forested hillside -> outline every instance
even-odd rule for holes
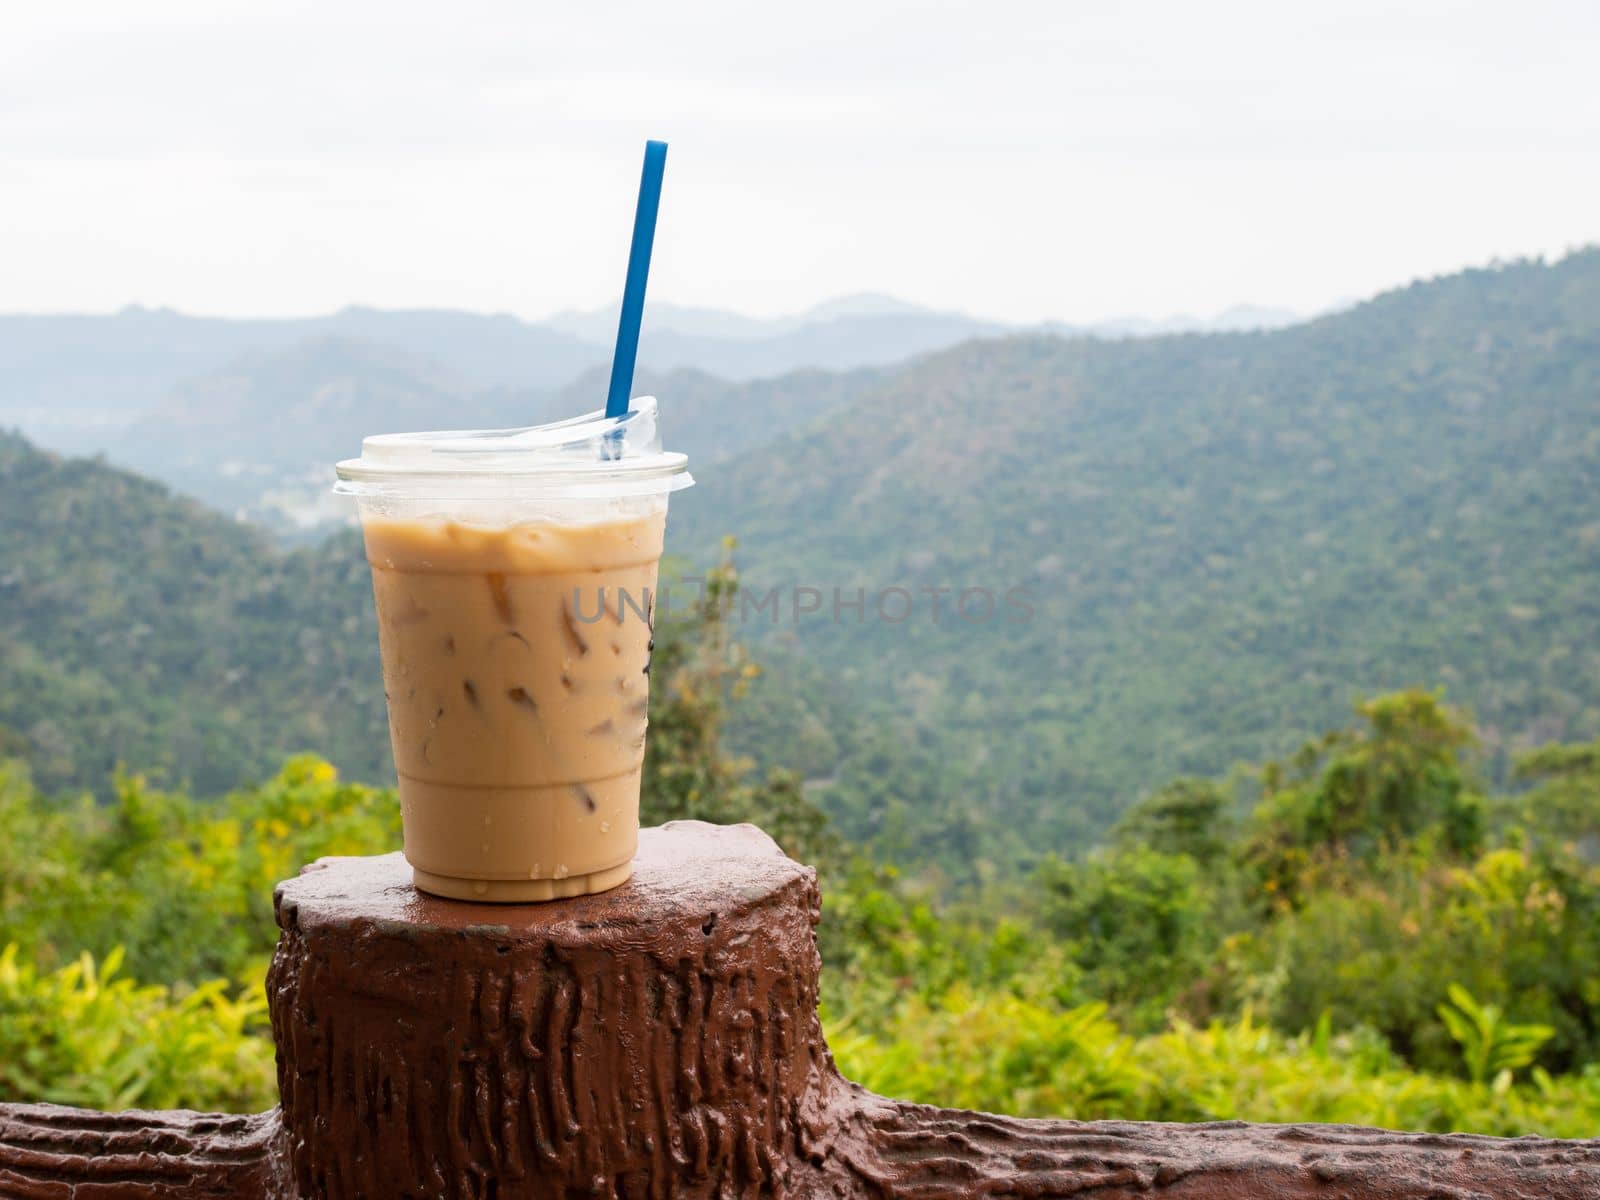
[[[1527,262],[1416,284],[1335,316],[1283,331],[1110,342],[1024,338],[973,343],[911,365],[851,407],[706,477],[678,506],[676,545],[695,551],[731,527],[740,533],[748,591],[814,586],[830,601],[810,617],[754,617],[745,631],[780,668],[792,661],[830,692],[878,704],[878,723],[832,719],[834,701],[805,706],[806,688],[778,696],[744,728],[745,741],[772,756],[797,755],[844,828],[959,866],[978,848],[1001,859],[1088,840],[1133,799],[1175,774],[1219,771],[1338,721],[1358,694],[1413,685],[1437,687],[1474,713],[1495,775],[1515,748],[1600,733],[1600,250],[1549,265]],[[1024,589],[1033,613],[1025,621],[1002,603],[992,619],[967,622],[953,612],[963,588]],[[914,613],[898,623],[873,618],[870,596],[896,586],[914,594]],[[868,616],[830,613],[832,588],[868,592]],[[946,589],[937,623],[930,589]]]
[[[353,536],[313,549],[286,554],[263,534],[170,494],[165,487],[91,460],[64,460],[41,453],[15,436],[0,435],[0,722],[13,749],[22,749],[42,787],[105,788],[117,764],[137,765],[210,794],[267,774],[293,749],[317,747],[365,778],[384,778],[387,750],[367,568]]]

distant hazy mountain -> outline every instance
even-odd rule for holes
[[[667,332],[645,333],[641,340],[641,360],[655,368],[695,367],[732,380],[751,379],[806,368],[845,370],[863,366],[884,366],[974,338],[1006,332],[1005,327],[958,315],[912,314],[839,318],[800,326],[790,332],[758,339],[714,340]]]
[[[923,307],[880,293],[863,293],[828,301],[797,314],[772,318],[753,318],[711,309],[651,304],[646,317],[641,343],[642,359],[658,367],[690,366],[735,379],[806,366],[825,368],[890,363],[974,337],[1029,331],[1068,336],[1128,337],[1190,332],[1231,332],[1283,328],[1305,318],[1289,309],[1237,304],[1209,318],[1183,314],[1164,318],[1116,318],[1084,324],[1053,322],[1035,326],[1014,325]],[[608,348],[617,333],[618,305],[595,310],[566,312],[546,320],[546,326]]]
[[[657,369],[692,368],[738,382],[802,369],[847,370],[858,367],[886,365],[974,337],[1004,333],[1009,327],[958,313],[940,312],[880,294],[862,294],[835,299],[798,314],[773,318],[753,318],[716,310],[652,304],[647,310],[640,343],[640,362]],[[549,327],[590,341],[608,353],[617,331],[618,307],[614,304],[603,309],[559,314],[544,323]]]
[[[660,419],[665,444],[690,456],[691,470],[719,463],[768,443],[788,432],[808,426],[827,413],[846,407],[877,384],[886,372],[868,367],[843,373],[800,369],[772,378],[735,383],[697,370],[684,368],[668,371],[646,370],[636,377],[635,395],[653,394],[661,401]],[[603,407],[608,372],[597,369],[555,395],[514,397],[528,414],[522,423],[552,420]]]
[[[912,316],[954,316],[879,293],[861,293],[827,301],[796,314],[771,318],[751,317],[723,310],[650,302],[645,313],[645,332],[658,334],[668,333],[698,338],[761,339],[789,333],[806,325],[853,317]],[[620,306],[615,302],[597,310],[568,310],[542,321],[545,326],[609,348],[617,334]]]
[[[307,334],[285,322],[216,320],[134,307],[106,316],[46,315],[0,316],[0,423],[19,426],[33,437],[67,449],[104,449],[108,433],[160,401],[181,379],[217,369],[244,354],[282,348]]]
[[[383,310],[354,306],[317,321],[316,335],[355,338],[429,358],[474,386],[513,385],[543,389],[561,386],[601,362],[610,363],[609,348],[602,353],[567,334],[503,314],[490,315],[447,310]]]
[[[956,317],[966,314],[950,312],[939,312],[883,293],[863,292],[837,298],[817,304],[804,313],[807,323],[857,317],[901,317],[921,315]]]
[[[77,453],[102,452],[228,512],[291,533],[343,514],[326,493],[327,468],[373,431],[453,425],[522,425],[601,406],[615,329],[616,307],[532,324],[504,315],[350,307],[322,318],[230,321],[133,307],[109,316],[0,317],[0,427],[12,424],[46,446]],[[937,312],[879,293],[838,298],[795,315],[761,320],[720,311],[659,305],[649,309],[636,392],[660,391],[672,439],[702,463],[764,443],[860,393],[876,370],[1010,328],[957,313]],[[1118,337],[1172,326],[1267,325],[1285,314],[1236,308],[1209,323],[1189,319],[1108,325],[1102,331]]]
[[[389,311],[356,306],[317,318],[239,320],[188,316],[168,310],[132,307],[111,315],[0,316],[0,425],[14,425],[48,446],[73,452],[110,451],[123,426],[154,409],[190,380],[233,368],[236,361],[330,338],[353,339],[431,360],[466,386],[477,389],[504,387],[549,392],[572,383],[586,372],[609,365],[616,328],[616,307],[531,323],[511,317],[440,310]],[[977,337],[1015,331],[1013,327],[957,313],[935,311],[879,294],[862,294],[833,300],[795,315],[763,320],[722,311],[652,304],[647,311],[640,361],[647,370],[694,369],[734,381],[754,380],[806,369],[845,370],[889,364]],[[1272,327],[1293,317],[1274,310],[1234,309],[1213,320],[1115,321],[1092,327],[1047,326],[1045,332],[1123,336],[1175,331]]]
[[[303,524],[343,513],[329,494],[332,462],[357,453],[363,437],[375,431],[461,426],[494,427],[527,422],[527,403],[493,390],[475,390],[432,360],[382,345],[342,338],[325,338],[294,345],[280,352],[251,354],[225,368],[185,382],[117,436],[107,452],[112,461],[138,469],[220,509],[272,525]]]
[[[329,493],[333,462],[358,454],[363,437],[374,432],[458,427],[491,428],[531,425],[603,407],[608,371],[596,367],[558,391],[474,386],[431,359],[367,341],[328,337],[242,358],[224,368],[185,382],[110,439],[106,454],[112,462],[139,470],[221,510],[286,534],[349,518],[349,508]],[[840,373],[804,371],[738,385],[695,370],[639,373],[635,393],[653,392],[663,399],[663,433],[672,447],[688,454],[696,467],[710,465],[797,428],[860,394],[878,378],[872,370]]]
[[[1140,337],[1179,333],[1218,333],[1269,330],[1283,328],[1305,321],[1305,316],[1288,309],[1248,305],[1234,305],[1211,317],[1181,314],[1163,318],[1124,317],[1106,320],[1083,326],[1050,324],[1040,330],[1067,335],[1084,333],[1102,337]]]
[[[429,359],[477,387],[504,384],[550,388],[562,385],[605,358],[593,347],[567,335],[505,317],[449,312],[388,312],[353,307],[319,319],[237,320],[185,316],[171,311],[131,308],[106,316],[0,316],[0,423],[18,426],[35,439],[58,448],[79,452],[109,450],[123,426],[162,403],[185,381],[228,368],[243,356],[268,354],[301,344],[334,338],[358,338]]]
[[[109,453],[130,462],[121,443],[127,426],[138,423],[139,466],[166,473],[174,455],[154,444],[149,430],[175,419],[198,422],[197,454],[211,453],[204,429],[240,403],[273,403],[272,390],[305,383],[320,364],[325,384],[338,376],[354,406],[360,370],[374,370],[370,409],[382,419],[380,396],[405,359],[433,378],[429,385],[477,403],[488,390],[507,389],[547,396],[610,364],[615,313],[573,321],[587,336],[510,317],[423,310],[395,312],[358,307],[307,320],[224,320],[135,307],[102,317],[0,317],[0,426],[18,427],[40,443],[73,453]],[[737,315],[664,306],[654,314],[639,357],[644,371],[695,370],[735,381],[769,378],[812,367],[838,371],[893,362],[995,327],[878,298],[853,298],[788,322],[758,322]],[[319,453],[326,433],[279,423],[269,440],[302,460]],[[272,377],[254,389],[240,381],[276,354],[290,355]],[[332,341],[361,342],[371,348],[354,358],[328,349]],[[308,416],[300,398],[293,398],[295,418]],[[395,429],[388,418],[370,429]],[[285,445],[298,436],[305,445]]]

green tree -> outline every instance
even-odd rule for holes
[[[728,754],[722,736],[730,705],[743,699],[762,671],[732,634],[731,621],[740,581],[731,557],[736,543],[726,538],[721,561],[706,571],[700,592],[686,611],[658,619],[654,633],[651,708],[641,796],[641,820],[648,825],[685,817],[723,823],[750,821],[762,827],[793,857],[820,865],[836,863],[840,849],[824,814],[806,797],[798,775],[778,768],[757,777],[751,760]]]
[[[1076,865],[1048,860],[1037,875],[1044,894],[1042,913],[1045,928],[1063,941],[1067,959],[1084,974],[1080,986],[1084,994],[1104,1000],[1138,1028],[1159,1027],[1174,996],[1201,975],[1214,948],[1211,906],[1199,864],[1188,855],[1165,853],[1137,844],[1096,853]]]
[[[1311,872],[1333,869],[1352,859],[1369,866],[1394,849],[1421,840],[1454,859],[1469,857],[1482,848],[1485,831],[1485,807],[1464,757],[1477,743],[1467,719],[1444,706],[1438,694],[1412,689],[1365,701],[1356,708],[1363,724],[1329,733],[1306,744],[1286,762],[1269,762],[1260,771],[1262,797],[1253,819],[1253,833],[1244,848],[1244,860],[1254,868],[1263,895],[1274,902],[1295,903],[1304,893]]]
[[[1141,845],[1164,854],[1187,856],[1206,868],[1225,860],[1235,831],[1234,800],[1228,789],[1216,780],[1180,778],[1135,803],[1113,828],[1113,838],[1122,845]]]
[[[1600,738],[1590,742],[1573,745],[1550,745],[1520,756],[1515,765],[1515,779],[1537,784],[1521,798],[1519,808],[1524,824],[1543,840],[1570,847],[1572,852],[1588,863],[1600,863],[1600,791]]]

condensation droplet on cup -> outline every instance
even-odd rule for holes
[[[475,895],[484,895],[488,890],[488,883],[481,881],[477,881],[473,883],[472,890]]]
[[[537,879],[541,877],[541,863],[535,862],[529,870],[529,879]]]
[[[489,827],[492,823],[492,816],[488,815],[485,815],[483,821],[484,827]]]
[[[481,852],[485,854],[489,854],[490,848],[489,843],[481,843],[480,848]]]
[[[608,833],[610,829],[610,824],[609,820],[602,820],[599,824],[599,829],[602,834]]]
[[[568,866],[564,864],[558,864],[555,869],[554,876],[557,879],[563,879],[567,878],[570,872]]]

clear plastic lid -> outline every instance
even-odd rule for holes
[[[647,495],[674,491],[692,485],[685,454],[662,451],[657,421],[657,403],[654,397],[639,397],[622,417],[610,418],[598,411],[555,423],[519,429],[446,431],[374,435],[363,440],[361,457],[337,463],[336,493],[360,496],[428,493],[433,495],[532,492],[579,496]]]

